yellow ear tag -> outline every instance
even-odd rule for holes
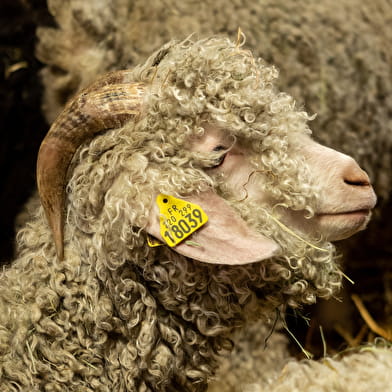
[[[208,217],[201,207],[188,201],[183,200],[164,194],[159,194],[156,200],[160,213],[160,232],[162,237],[170,247],[174,247],[200,228],[208,221]]]

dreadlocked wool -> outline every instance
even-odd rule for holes
[[[34,219],[19,232],[20,258],[2,273],[0,284],[0,382],[5,391],[134,391],[203,391],[217,367],[219,356],[232,349],[232,332],[257,318],[269,320],[280,307],[313,303],[317,297],[331,297],[341,285],[341,274],[335,261],[333,245],[319,238],[308,239],[315,245],[287,233],[271,216],[280,217],[274,207],[252,204],[245,195],[234,195],[226,188],[222,176],[208,176],[203,169],[214,162],[216,154],[197,153],[186,148],[191,137],[203,134],[205,123],[223,124],[226,132],[239,143],[247,148],[263,191],[272,195],[277,204],[295,210],[305,210],[312,216],[317,191],[307,178],[308,169],[295,146],[297,136],[309,133],[307,114],[296,109],[293,98],[276,90],[276,69],[253,57],[238,44],[220,37],[197,41],[170,42],[152,55],[145,64],[135,68],[132,75],[134,81],[153,85],[139,120],[101,134],[79,149],[73,161],[67,188],[67,212],[65,234],[65,261],[57,260],[52,238],[42,209],[38,210]],[[205,264],[182,256],[167,247],[151,248],[147,246],[145,229],[156,193],[167,193],[178,197],[193,192],[201,192],[211,187],[228,201],[252,227],[274,239],[282,247],[281,255],[257,263],[235,266]]]

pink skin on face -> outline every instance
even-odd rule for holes
[[[291,228],[308,235],[315,236],[322,236],[325,240],[334,241],[346,238],[365,228],[370,219],[371,211],[376,203],[376,197],[367,175],[351,157],[321,145],[312,140],[307,134],[296,137],[295,143],[297,152],[301,155],[310,168],[310,182],[318,187],[318,198],[314,216],[310,219],[305,217],[304,212],[280,208],[280,212],[282,221]],[[248,154],[231,140],[218,127],[206,126],[206,132],[204,136],[193,143],[193,150],[206,152],[213,151],[218,146],[231,147],[221,164],[212,170],[224,174],[227,184],[235,191],[245,193],[245,187],[248,197],[256,201],[273,205],[274,201],[268,200],[267,195],[261,191],[259,183],[253,180],[250,176],[254,169],[248,158]],[[238,195],[240,199],[246,195]]]
[[[314,216],[306,219],[304,211],[295,211],[287,208],[279,207],[279,219],[293,230],[310,238],[321,237],[325,240],[332,241],[346,238],[365,228],[370,218],[371,211],[376,202],[376,197],[366,174],[352,158],[316,143],[307,135],[297,135],[291,146],[292,153],[298,155],[299,160],[305,161],[309,170],[309,182],[318,189]],[[173,250],[187,257],[204,262],[216,264],[237,265],[257,262],[279,254],[280,248],[276,242],[251,228],[233,208],[212,189],[198,194],[191,194],[183,198],[201,207],[209,217],[205,225],[191,235],[191,241],[184,241],[176,245]],[[208,174],[222,174],[227,187],[237,194],[239,201],[245,199],[273,207],[278,203],[263,188],[263,173],[252,165],[248,150],[240,145],[219,127],[206,125],[204,135],[191,140],[191,150],[204,153],[219,152],[216,165],[205,169]],[[155,203],[151,209],[148,223],[146,229],[149,234],[164,242],[160,229],[160,214]]]

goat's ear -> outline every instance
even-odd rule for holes
[[[279,250],[277,243],[250,228],[235,210],[229,206],[227,202],[215,193],[211,191],[183,198],[183,200],[199,205],[208,216],[208,222],[184,241],[172,248],[174,250],[180,254],[206,263],[232,265],[238,265],[251,263],[263,260],[274,256]],[[151,213],[147,232],[163,242],[164,241],[160,233],[159,212],[158,208],[155,204]]]

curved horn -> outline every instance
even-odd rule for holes
[[[67,171],[74,154],[79,146],[98,132],[123,126],[126,121],[140,114],[145,89],[143,84],[126,81],[130,71],[116,71],[102,77],[80,93],[67,104],[63,111],[55,121],[41,144],[37,161],[37,182],[39,194],[53,235],[58,259],[62,260],[64,256],[63,243],[63,234],[65,199],[65,191]]]

